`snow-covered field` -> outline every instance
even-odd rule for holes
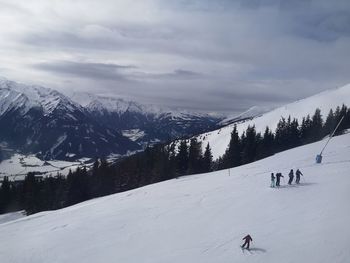
[[[184,177],[105,197],[88,201],[62,210],[40,213],[6,223],[0,224],[0,263],[76,262],[171,263],[218,262],[223,263],[240,262],[293,263],[297,262],[338,263],[349,262],[350,220],[349,202],[350,198],[350,134],[334,137],[325,152],[322,164],[315,164],[314,158],[326,141],[323,141],[286,151],[260,161],[228,170],[205,174]],[[304,174],[300,185],[286,186],[282,179],[282,187],[278,189],[270,188],[270,173],[280,171],[286,176],[290,168],[300,168]],[[247,232],[253,237],[252,251],[242,251],[239,246]]]
[[[246,127],[255,125],[257,131],[263,133],[266,127],[267,126],[274,131],[275,130],[280,119],[283,117],[287,119],[289,115],[293,118],[297,118],[300,125],[302,118],[310,114],[311,118],[317,108],[320,108],[323,119],[325,121],[330,109],[335,110],[336,107],[344,104],[350,107],[350,84],[347,85],[339,88],[328,90],[307,98],[297,101],[275,109],[262,115],[262,116],[237,124],[237,128],[240,135],[248,128]],[[217,130],[202,134],[196,137],[202,142],[203,151],[209,141],[210,146],[211,146],[214,159],[215,159],[223,155],[229,143],[232,130],[234,125],[232,124]]]
[[[10,180],[21,180],[30,172],[34,172],[42,174],[44,176],[52,175],[55,176],[58,172],[62,175],[67,175],[70,169],[73,171],[77,169],[80,166],[84,166],[88,167],[92,165],[90,158],[82,158],[77,161],[73,162],[57,160],[44,161],[40,159],[33,155],[14,154],[11,158],[0,162],[0,179],[5,176],[9,176]]]

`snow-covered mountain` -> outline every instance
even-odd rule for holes
[[[341,87],[325,91],[310,97],[280,107],[251,119],[251,117],[243,121],[236,122],[239,134],[241,134],[250,126],[255,125],[257,132],[263,132],[267,126],[274,131],[275,130],[280,119],[283,117],[287,119],[289,117],[298,119],[299,123],[301,122],[302,118],[308,115],[312,116],[317,108],[320,108],[324,121],[331,109],[335,110],[336,107],[344,104],[348,106],[350,105],[350,84]],[[197,136],[198,140],[202,141],[202,146],[205,147],[209,141],[209,143],[212,149],[213,157],[217,158],[223,155],[229,143],[234,124],[230,124],[219,129],[199,135]]]
[[[257,162],[234,168],[206,174],[188,176],[89,201],[56,211],[38,213],[27,217],[0,224],[0,257],[2,263],[43,262],[99,262],[188,263],[199,262],[203,263],[222,262],[279,263],[310,262],[327,263],[332,262],[339,263],[348,262],[350,255],[348,244],[350,233],[349,222],[350,176],[350,133],[334,138],[324,152],[324,164],[315,164],[314,158],[326,141],[322,141],[283,152]],[[300,168],[304,175],[300,185],[286,185],[283,180],[280,188],[270,188],[270,172],[282,172],[285,176],[291,168]],[[241,251],[242,237],[249,233],[253,239],[250,251]],[[0,220],[10,220],[11,215],[7,215]]]
[[[57,109],[66,111],[71,113],[78,109],[78,110],[82,110],[81,106],[62,94],[54,90],[39,86],[31,85],[27,85],[19,83],[2,78],[0,78],[0,117],[10,111],[19,111],[23,116],[27,113],[33,108],[40,108],[45,116],[52,114]],[[67,115],[68,118],[73,116]]]
[[[92,118],[83,107],[76,103],[57,91],[37,86],[32,86],[21,84],[4,79],[0,79],[0,126],[2,127],[0,131],[0,142],[5,142],[9,147],[24,153],[34,153],[45,159],[66,159],[101,156],[116,153],[124,154],[130,151],[139,149],[139,145],[123,136],[118,131],[107,128]]]
[[[81,104],[91,115],[94,119],[106,126],[119,131],[126,136],[131,135],[132,140],[142,145],[147,145],[152,143],[172,140],[176,138],[184,137],[215,129],[223,118],[221,115],[215,115],[184,110],[172,109],[164,107],[160,107],[155,105],[148,105],[126,100],[121,98],[98,96],[87,93],[82,94],[73,94],[72,98]],[[133,136],[136,130],[138,136]]]
[[[215,117],[219,119],[224,117],[224,115],[216,114],[211,114],[200,112],[191,111],[182,109],[175,109],[167,107],[150,104],[144,104],[122,98],[101,96],[96,95],[88,93],[73,93],[71,98],[85,108],[92,112],[99,112],[102,114],[106,112],[112,113],[116,113],[122,115],[128,112],[131,113],[138,113],[156,118],[168,117],[190,119],[195,116],[196,117]]]
[[[5,128],[0,129],[0,143],[5,143],[9,147],[26,154],[36,154],[43,159],[62,159],[77,160],[83,157],[89,157],[106,156],[112,154],[123,155],[133,151],[142,150],[146,145],[175,139],[175,138],[192,136],[203,132],[215,129],[222,118],[209,115],[161,108],[151,105],[145,105],[121,99],[101,97],[90,94],[77,95],[70,98],[59,92],[48,88],[32,85],[27,85],[0,78],[0,126]]]

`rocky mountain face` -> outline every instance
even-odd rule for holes
[[[107,156],[111,154],[123,155],[133,151],[140,150],[147,145],[192,135],[214,129],[221,118],[215,117],[205,114],[200,114],[181,111],[172,111],[120,99],[100,97],[90,95],[90,100],[85,106],[77,102],[58,92],[54,90],[38,86],[33,86],[21,84],[0,78],[0,143],[5,143],[14,149],[24,153],[34,153],[45,159],[65,159],[72,160],[83,157]]]
[[[92,101],[85,106],[86,109],[94,119],[98,121],[108,128],[119,130],[125,136],[143,146],[153,143],[167,141],[196,134],[216,128],[221,118],[212,116],[205,114],[182,111],[178,111],[150,106],[143,105],[133,102],[129,102],[121,99],[117,99],[101,97],[95,97]]]

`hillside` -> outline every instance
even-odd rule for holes
[[[264,132],[267,125],[273,131],[275,130],[280,119],[283,117],[287,119],[290,116],[298,119],[299,123],[301,123],[302,118],[308,115],[312,116],[317,108],[320,109],[325,121],[330,109],[335,110],[336,107],[344,104],[350,106],[350,83],[348,85],[335,89],[325,91],[310,97],[297,101],[275,109],[253,119],[237,123],[237,127],[239,134],[246,130],[248,126],[252,126],[255,125],[257,132]],[[215,159],[223,155],[229,143],[232,130],[234,124],[231,124],[220,129],[202,134],[196,137],[202,142],[202,146],[205,147],[209,141],[209,143],[212,149],[213,157]]]
[[[350,213],[348,208],[350,181],[348,174],[350,169],[350,133],[334,138],[324,153],[324,162],[318,165],[314,163],[315,154],[320,151],[325,141],[314,143],[283,152],[257,162],[231,169],[205,174],[184,177],[105,197],[88,201],[62,210],[40,213],[0,225],[0,254],[2,263],[13,262],[139,262],[147,263],[198,262],[265,262],[270,263],[319,262],[347,262],[350,257],[348,246]],[[291,168],[300,168],[305,175],[300,185],[285,186],[283,180],[281,189],[270,189],[270,172],[282,172],[285,176]],[[251,251],[242,251],[239,247],[242,237],[249,232],[254,239]]]

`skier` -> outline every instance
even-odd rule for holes
[[[289,173],[289,179],[288,184],[291,185],[294,178],[294,173],[292,168],[291,171]]]
[[[276,176],[276,186],[279,187],[280,185],[280,178],[283,177],[284,177],[281,173],[277,173]]]
[[[300,180],[300,175],[304,176],[303,175],[302,172],[298,169],[297,168],[296,175],[296,184],[299,184]]]
[[[246,249],[250,250],[249,249],[251,240],[252,241],[253,241],[250,235],[249,234],[245,236],[242,240],[245,240],[244,244],[240,246],[242,247],[240,248],[245,248],[246,245],[247,245]]]
[[[271,173],[271,187],[274,188],[275,186],[275,178],[274,173]]]

